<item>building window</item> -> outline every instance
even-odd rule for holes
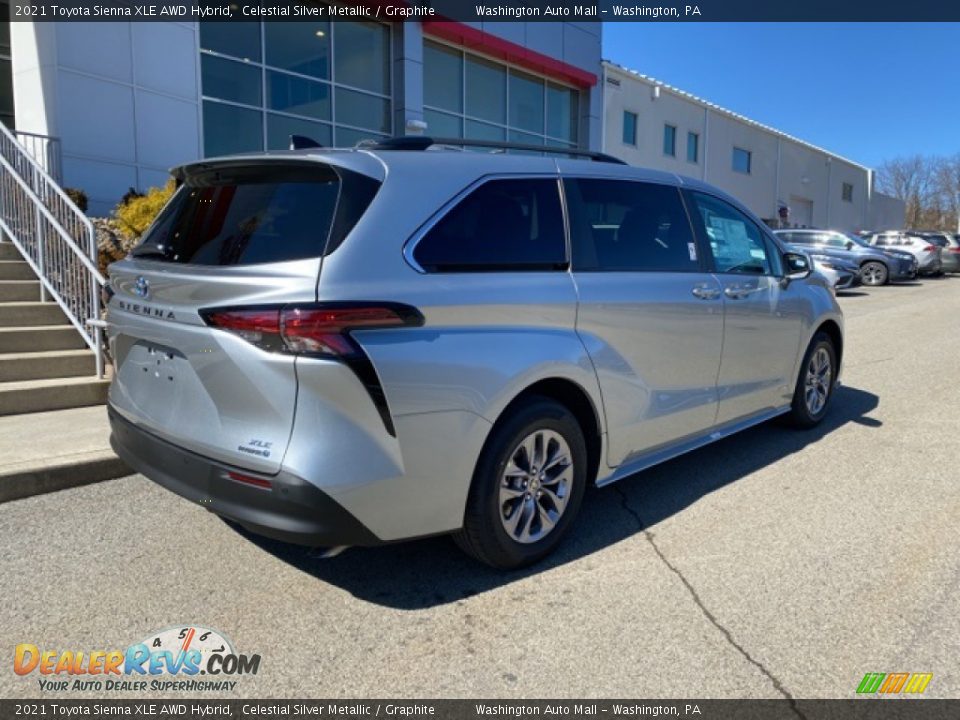
[[[466,138],[487,141],[511,141],[531,144],[573,148],[578,145],[579,111],[579,92],[574,89],[428,39],[424,44],[423,80],[424,92],[424,116],[430,135]]]
[[[677,127],[670,125],[664,125],[663,150],[664,155],[676,157],[676,137]]]
[[[691,163],[697,163],[699,158],[699,134],[692,132],[688,132],[687,139],[687,161]]]
[[[733,171],[745,174],[751,174],[752,154],[750,151],[740,148],[734,146],[732,157],[732,167]]]
[[[852,183],[842,183],[842,200],[846,202],[853,202],[853,192],[854,188]]]
[[[351,146],[366,138],[392,135],[392,85],[390,67],[390,28],[374,22],[203,22],[200,26],[204,145],[205,157],[255,150],[288,148],[291,134],[305,135],[324,145]]]
[[[637,146],[637,122],[638,118],[637,114],[629,111],[624,111],[623,116],[623,144]]]

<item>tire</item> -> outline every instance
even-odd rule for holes
[[[832,339],[825,332],[818,332],[813,338],[803,358],[788,419],[793,426],[804,429],[811,428],[819,424],[827,414],[835,386],[837,369],[836,352]],[[827,363],[825,374],[822,367],[824,358]]]
[[[886,265],[879,261],[866,261],[861,266],[861,281],[863,285],[872,287],[886,285],[889,280],[889,271]]]
[[[586,442],[578,422],[566,407],[547,398],[534,395],[512,410],[497,423],[486,443],[477,464],[465,510],[464,525],[453,537],[461,549],[479,561],[498,569],[515,569],[535,563],[549,554],[560,544],[578,514],[587,481],[588,468]],[[558,462],[553,468],[536,466],[544,460]],[[566,464],[560,457],[566,454]],[[528,461],[532,450],[533,462]]]

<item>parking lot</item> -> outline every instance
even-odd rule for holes
[[[544,564],[522,572],[501,574],[468,560],[445,537],[344,554],[332,560],[317,559],[307,550],[241,535],[209,513],[137,476],[16,501],[0,509],[0,648],[28,641],[54,650],[123,648],[160,628],[185,623],[214,627],[232,639],[238,651],[263,655],[259,674],[242,678],[233,694],[249,697],[851,697],[865,672],[933,672],[926,696],[960,696],[958,665],[960,566],[960,461],[955,440],[960,402],[960,275],[849,293],[840,298],[848,323],[843,384],[823,425],[805,434],[768,423],[588,495],[574,536]],[[0,697],[38,697],[37,677],[17,678],[7,667],[0,675]]]

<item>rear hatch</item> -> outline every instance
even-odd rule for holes
[[[108,336],[115,369],[109,402],[122,416],[142,428],[181,447],[234,466],[268,474],[278,473],[292,428],[297,390],[295,356],[272,347],[269,333],[247,314],[228,331],[211,325],[210,315],[244,307],[262,309],[266,317],[289,304],[313,304],[323,256],[339,244],[368,206],[379,187],[379,179],[335,164],[291,157],[282,160],[261,158],[199,163],[177,171],[181,186],[128,258],[110,266],[110,300],[108,306]]]

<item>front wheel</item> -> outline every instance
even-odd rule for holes
[[[497,568],[512,569],[535,563],[553,551],[563,538],[578,513],[587,480],[587,451],[582,431],[574,416],[562,405],[547,398],[535,397],[526,401],[501,420],[494,429],[478,461],[466,508],[463,528],[453,536],[460,548],[480,561]]]
[[[823,332],[818,332],[812,340],[805,354],[796,386],[789,417],[793,425],[802,428],[810,428],[820,423],[825,416],[835,388],[837,368],[835,347],[830,336]]]
[[[882,262],[876,261],[868,261],[861,266],[861,280],[864,285],[869,286],[880,286],[884,285],[888,282],[889,274],[887,267]]]

